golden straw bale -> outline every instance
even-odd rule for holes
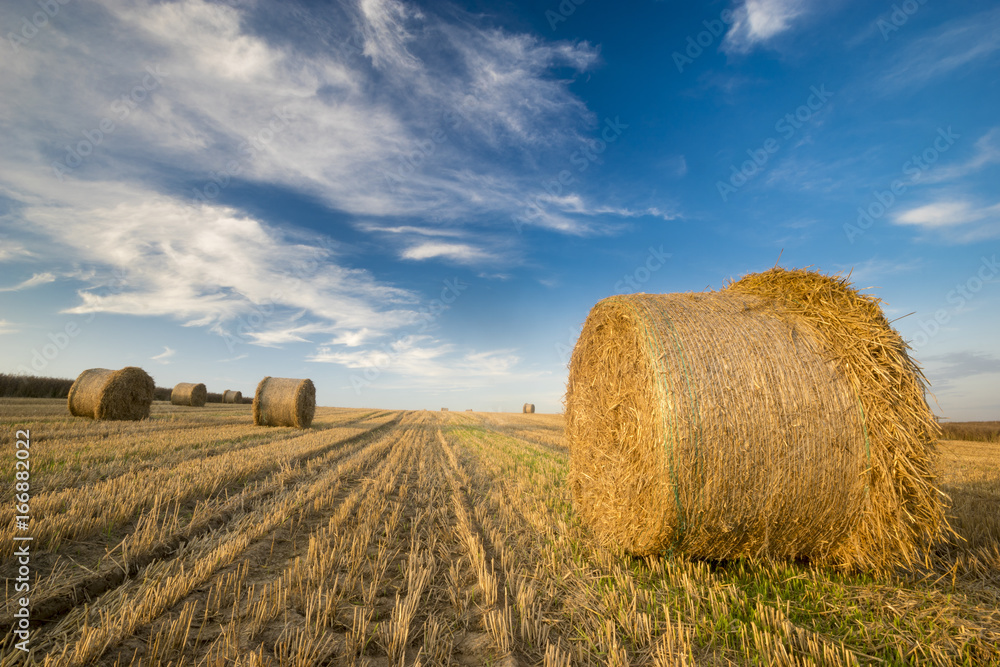
[[[525,403],[522,409],[523,413],[532,414],[535,412],[535,405],[530,403]]]
[[[225,390],[223,397],[223,403],[233,403],[237,404],[242,403],[243,397],[241,391],[231,390]]]
[[[253,403],[254,421],[256,425],[277,426],[291,426],[304,429],[310,427],[315,413],[315,387],[310,379],[277,378],[268,376],[262,379],[257,387]]]
[[[203,407],[207,401],[208,393],[206,387],[203,383],[179,383],[172,389],[170,402],[174,405],[184,406]]]
[[[117,371],[99,368],[89,369],[82,372],[70,388],[67,402],[68,408],[72,415],[102,420],[140,420],[148,417],[153,399],[155,384],[153,380],[143,369],[136,367],[126,367]]]
[[[926,402],[924,374],[907,354],[908,346],[883,316],[879,299],[856,292],[845,278],[808,271],[777,269],[747,276],[717,292],[610,296],[593,307],[572,355],[566,401],[566,435],[570,449],[570,482],[577,509],[605,545],[642,555],[675,550],[706,559],[765,556],[804,557],[821,564],[879,570],[911,564],[946,526],[933,474],[938,426]]]

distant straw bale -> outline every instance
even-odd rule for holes
[[[207,401],[208,395],[206,387],[203,383],[179,383],[172,389],[170,400],[173,405],[199,407],[203,407]]]
[[[925,400],[925,377],[907,352],[908,346],[884,317],[877,298],[857,293],[844,277],[778,268],[732,282],[719,292],[672,294],[634,294],[606,298],[591,310],[572,356],[566,400],[566,435],[570,450],[570,484],[577,509],[604,544],[640,555],[675,550],[706,559],[767,556],[804,557],[820,564],[885,571],[899,565],[911,565],[947,525],[933,474],[939,428]]]
[[[243,397],[241,391],[231,390],[225,390],[223,397],[223,403],[228,403],[239,404],[243,402]]]
[[[75,416],[87,417],[100,420],[140,420],[148,417],[153,399],[155,384],[153,380],[143,369],[136,367],[126,367],[117,371],[100,368],[89,369],[82,372],[70,388],[67,402],[70,413]]]
[[[310,379],[277,378],[268,376],[262,379],[257,387],[253,403],[254,421],[256,425],[277,426],[290,426],[305,429],[310,427],[315,413],[315,387]]]
[[[533,414],[535,411],[535,405],[530,403],[525,403],[522,409],[523,413],[529,414]]]

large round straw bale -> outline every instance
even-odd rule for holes
[[[535,412],[535,405],[530,403],[525,403],[522,409],[523,413],[532,414]]]
[[[315,388],[313,382],[309,379],[278,378],[269,376],[262,379],[257,387],[253,403],[254,421],[256,425],[277,426],[292,426],[305,429],[311,425],[315,411]]]
[[[173,405],[177,405],[199,407],[203,407],[207,401],[208,393],[206,387],[203,383],[179,383],[172,389],[170,401]]]
[[[946,525],[933,474],[938,426],[926,402],[924,375],[907,354],[907,345],[884,317],[877,298],[857,293],[845,278],[801,270],[776,269],[747,276],[716,293],[636,294],[606,298],[592,309],[572,355],[566,401],[566,434],[570,449],[570,482],[577,509],[605,545],[641,555],[674,550],[707,559],[762,556],[804,557],[821,564],[882,570],[911,563]]]
[[[153,380],[143,369],[136,367],[126,367],[118,371],[99,368],[89,369],[82,372],[70,388],[68,396],[68,408],[72,415],[102,420],[140,420],[148,417],[153,399],[155,384]]]
[[[233,403],[238,404],[243,402],[243,399],[241,391],[231,390],[225,390],[223,397],[223,403]]]

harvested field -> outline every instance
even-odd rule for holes
[[[940,486],[951,496],[950,523],[964,539],[938,545],[925,568],[881,576],[844,574],[796,562],[704,562],[681,557],[633,558],[603,550],[575,514],[566,480],[569,465],[561,415],[317,408],[311,428],[255,428],[250,404],[209,404],[197,411],[157,402],[148,420],[120,423],[73,419],[59,399],[0,399],[5,448],[18,428],[31,431],[32,658],[44,665],[421,665],[930,664],[1000,665],[1000,444],[943,441]],[[13,472],[8,466],[0,498],[0,569],[8,586],[0,625],[14,620]],[[25,664],[8,631],[0,643],[0,665]]]

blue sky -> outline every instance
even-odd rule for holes
[[[996,265],[1000,225],[1000,10],[993,2],[918,0],[896,2],[761,0],[711,3],[636,2],[627,9],[594,0],[520,3],[270,2],[15,0],[0,6],[0,371],[74,377],[84,368],[141,365],[164,387],[190,380],[251,393],[261,376],[311,377],[322,405],[511,410],[530,400],[543,412],[561,409],[570,350],[591,306],[613,293],[699,291],[774,265],[852,272],[855,284],[880,297],[932,383],[936,412],[953,419],[1000,419],[1000,266]]]

